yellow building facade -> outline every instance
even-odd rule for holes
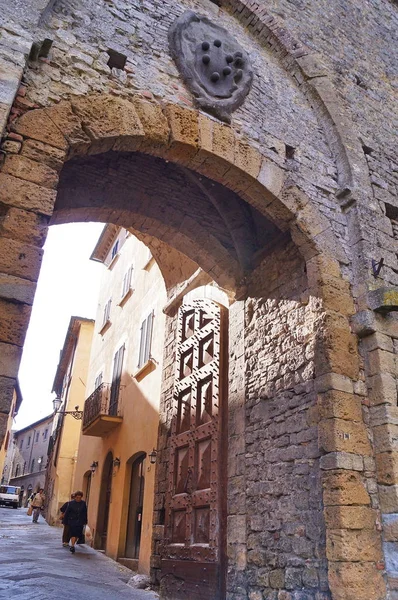
[[[81,429],[82,415],[74,408],[83,409],[86,392],[86,387],[94,324],[93,320],[72,316],[70,322],[55,377],[52,391],[56,393],[56,407],[57,411],[54,417],[53,429],[49,445],[45,488],[47,500],[47,508],[46,517],[49,524],[57,523],[59,515],[59,508],[69,499],[73,489],[79,439]],[[71,414],[62,414],[66,411]]]
[[[0,447],[0,474],[2,474],[1,483],[7,483],[12,475],[11,469],[13,458],[13,446],[12,433],[11,433],[13,421],[17,415],[17,414],[22,402],[22,396],[18,381],[15,387],[14,387],[12,403],[8,414],[1,414],[1,418],[6,419],[6,435]]]
[[[163,311],[167,298],[162,275],[157,264],[144,244],[124,229],[111,225],[106,225],[91,258],[101,262],[104,266],[88,376],[87,395],[74,482],[74,487],[83,489],[88,505],[89,524],[94,534],[94,546],[105,551],[107,555],[142,573],[149,574],[150,564],[155,476],[155,465],[151,463],[150,455],[157,445],[165,318]]]

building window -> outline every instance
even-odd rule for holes
[[[30,472],[33,473],[34,471],[35,463],[35,459],[32,459],[31,463],[31,467]]]
[[[102,383],[103,379],[103,373],[101,372],[96,378],[94,384],[94,390],[98,389]]]
[[[125,348],[124,344],[116,353],[114,357],[113,369],[112,382],[110,394],[109,415],[118,416],[119,393],[121,381],[123,362]]]
[[[148,316],[142,323],[141,328],[139,353],[138,368],[140,368],[147,363],[150,358],[151,354],[151,344],[154,314],[153,310]]]
[[[20,466],[18,463],[16,466],[14,477],[18,477],[19,475],[20,470]]]
[[[118,253],[119,245],[119,241],[117,240],[112,249],[111,254],[111,260],[113,260],[117,254]]]
[[[31,436],[28,437],[27,447],[29,447],[31,442]]]
[[[133,270],[133,266],[131,266],[125,274],[123,280],[121,297],[124,298],[131,289],[132,276]]]
[[[112,300],[110,299],[109,299],[104,308],[103,319],[102,328],[108,323],[110,322],[110,316],[111,304]]]
[[[43,439],[46,440],[48,435],[48,428],[46,428],[43,433]]]
[[[22,439],[21,438],[19,447],[22,451],[23,445],[23,441],[25,440]]]
[[[36,432],[35,442],[38,442],[39,440],[39,432]]]

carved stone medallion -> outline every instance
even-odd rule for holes
[[[169,31],[169,41],[171,53],[185,82],[195,97],[198,105],[207,112],[226,122],[230,122],[232,111],[236,110],[243,102],[250,89],[253,75],[249,58],[245,51],[225,29],[213,23],[206,17],[198,15],[192,11],[187,11],[174,22]]]

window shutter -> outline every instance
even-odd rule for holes
[[[149,359],[151,355],[151,347],[152,335],[153,321],[154,315],[153,310],[148,316],[146,322],[147,322],[145,340],[145,350],[144,363],[146,363]]]
[[[146,320],[144,320],[141,325],[140,343],[139,352],[138,368],[142,367],[144,363],[145,342],[146,334]]]

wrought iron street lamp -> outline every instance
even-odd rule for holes
[[[64,415],[70,414],[74,418],[77,420],[82,420],[83,418],[83,412],[85,411],[79,410],[79,406],[75,406],[75,409],[71,411],[59,411],[59,409],[62,403],[62,401],[58,396],[57,398],[53,399],[53,406],[55,414]]]

